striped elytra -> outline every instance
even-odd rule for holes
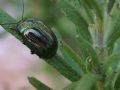
[[[58,42],[56,36],[50,28],[44,23],[42,21],[35,18],[28,18],[21,20],[17,25],[15,28],[15,30],[17,30],[21,33],[24,38],[26,38],[26,40],[37,48],[39,52],[39,56],[42,58],[50,58],[54,56],[56,54],[58,46]],[[34,53],[34,50],[33,51]]]

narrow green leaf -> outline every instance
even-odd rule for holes
[[[114,88],[118,90],[120,90],[120,74],[119,72],[116,76],[115,83],[114,84]]]
[[[90,89],[94,86],[92,85],[96,85],[94,84],[99,80],[99,76],[91,74],[87,74],[83,76],[80,81],[74,82],[69,85],[62,90],[92,90]]]
[[[114,72],[110,72],[112,73],[107,73],[106,75],[106,79],[104,83],[104,86],[105,90],[114,90],[114,80],[116,73]]]
[[[111,68],[116,69],[117,66],[119,61],[120,61],[120,53],[115,53],[113,54],[106,58],[106,59],[104,63],[104,69],[107,70],[108,70],[109,67],[113,67]]]
[[[114,90],[115,89],[115,90],[119,90],[120,89],[120,65],[119,64],[120,64],[120,61],[118,61],[118,59],[120,60],[120,58],[117,57],[116,59],[112,59],[116,61],[113,61],[113,63],[108,67],[108,69],[106,69],[106,77],[108,77],[106,78],[105,85],[106,88],[110,88],[108,90]],[[116,56],[115,55],[113,57],[115,58]],[[118,55],[120,55],[120,53]],[[117,55],[117,54],[116,54]],[[116,60],[117,60],[117,61]]]
[[[105,86],[106,90],[119,90],[120,88],[120,72],[119,71],[115,73],[114,71],[112,74],[113,75],[108,75],[108,78],[107,78],[105,83],[106,87]]]
[[[80,50],[82,50],[83,55],[84,53],[84,57],[85,61],[86,59],[90,59],[88,61],[90,64],[91,65],[91,69],[95,69],[94,70],[98,71],[99,74],[101,71],[100,67],[101,69],[100,64],[100,63],[98,59],[97,53],[96,52],[90,43],[85,40],[79,35],[77,37],[77,41],[80,48]]]
[[[112,9],[115,2],[115,0],[109,0],[108,7],[108,11],[107,11],[109,14]]]
[[[68,0],[64,0],[67,1],[69,4],[70,2],[70,6],[71,4],[79,13],[80,11],[81,17],[82,15],[84,19],[85,18],[86,21],[92,23],[93,23],[94,18],[94,14],[93,14],[91,9],[87,6],[88,5],[80,0],[70,0],[72,1]],[[83,7],[83,8],[82,9],[82,7]]]
[[[116,41],[119,37],[120,32],[119,31],[120,26],[119,28],[120,18],[120,10],[118,6],[119,4],[119,0],[116,0],[112,9],[110,13],[111,14],[109,14],[105,17],[107,18],[106,21],[107,24],[103,25],[108,27],[106,28],[105,29],[105,36],[104,34],[105,38],[104,36],[105,43],[108,49],[108,53],[111,54],[112,53],[114,49],[114,45]]]
[[[36,89],[37,90],[54,90],[48,87],[38,80],[36,78],[32,77],[28,77],[29,83],[31,83],[31,85],[33,85]]]
[[[102,12],[101,8],[96,0],[80,0],[81,2],[85,4],[90,8],[94,10],[98,17],[102,20],[103,18]]]
[[[106,78],[107,76],[105,83],[105,87],[107,88],[111,88],[111,90],[113,90],[115,86],[115,85],[118,75],[120,69],[119,65],[120,59],[120,53],[115,53],[111,55],[106,58],[104,64],[103,63],[104,71],[106,74]],[[117,87],[117,86],[116,85],[116,87]],[[118,90],[119,90],[119,89],[118,88]]]
[[[112,30],[110,34],[107,39],[107,42],[106,43],[108,48],[112,48],[113,50],[113,47],[116,41],[120,36],[120,13],[116,18],[115,22],[112,24],[114,24],[112,28]]]
[[[85,3],[81,0],[79,0],[79,2],[83,7],[87,15],[90,22],[91,23],[95,22],[94,21],[95,16],[94,15],[92,12],[92,11],[86,3]]]
[[[89,1],[87,0],[78,0],[81,2],[85,4],[90,8],[92,8],[92,7]]]
[[[1,24],[12,23],[16,23],[16,20],[9,15],[4,11],[0,9],[0,26]],[[21,41],[23,41],[23,40],[20,34],[14,30],[9,28],[14,26],[14,24],[9,24],[7,25],[2,25],[3,28],[7,31],[13,35]]]
[[[76,25],[79,26],[79,32],[82,36],[84,38],[88,41],[90,42],[91,40],[90,34],[88,30],[88,24],[85,20],[81,15],[78,11],[77,13],[77,10],[65,1],[64,0],[60,0],[57,5],[58,5],[58,7],[62,9],[67,17]]]
[[[72,1],[68,0],[63,0],[65,1],[75,8],[79,13],[80,11],[80,7],[79,0],[70,0]]]
[[[85,26],[89,26],[88,25],[84,19],[82,17],[79,12],[76,11],[74,7],[73,7],[65,1],[63,0],[62,1],[60,0],[57,5],[58,5],[58,8],[62,9],[65,13],[68,18],[75,24],[76,24],[80,23],[82,28],[86,30],[87,27]],[[81,23],[81,21],[82,21],[82,22]],[[82,27],[82,25],[83,25],[83,26]]]
[[[114,3],[112,8],[110,14],[112,17],[113,18],[115,18],[116,20],[116,18],[120,13],[119,5],[120,1],[118,0],[113,1],[115,0],[111,0],[111,3]]]
[[[67,61],[63,58],[61,58],[63,57],[57,54],[56,56],[55,56],[51,59],[46,60],[47,64],[48,63],[56,69],[59,71],[57,72],[59,72],[65,77],[72,81],[76,81],[80,79],[81,77],[80,73],[79,72],[75,72],[77,71],[75,70],[71,67],[72,66],[65,62]]]
[[[74,51],[73,50],[73,49],[68,46],[63,40],[62,43],[62,44],[60,48],[62,54],[63,54],[65,60],[67,60],[65,61],[71,65],[71,67],[72,67],[80,73],[82,73],[82,74],[87,72],[85,64],[83,60],[82,61],[78,54]]]

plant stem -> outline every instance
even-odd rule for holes
[[[104,90],[104,89],[103,85],[104,87],[103,82],[99,81],[96,83],[97,88],[96,86],[97,89],[95,90]]]
[[[99,60],[100,60],[100,63],[103,63],[103,61],[107,55],[107,50],[105,49],[104,42],[103,37],[104,39],[104,33],[103,35],[104,32],[102,27],[103,27],[102,23],[100,19],[96,17],[95,24],[96,35],[96,39],[95,46],[96,44],[95,48],[97,52]]]
[[[13,27],[13,24],[10,24],[10,23],[16,23],[16,20],[6,13],[6,12],[0,9],[0,24],[7,32],[11,33],[13,35],[18,39],[23,42],[23,40],[21,36],[19,33],[12,29],[10,29],[10,27]],[[2,24],[6,24],[6,25],[2,25]],[[7,23],[7,24],[6,24]]]
[[[99,60],[100,65],[101,63],[101,74],[102,78],[97,84],[97,90],[104,90],[105,89],[104,85],[106,77],[104,70],[102,65],[103,65],[105,59],[108,55],[108,51],[104,44],[104,35],[103,22],[98,18],[96,18],[95,23],[96,36],[96,40],[95,44],[96,42],[96,47],[95,47]]]

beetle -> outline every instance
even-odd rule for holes
[[[32,52],[32,54],[37,53],[37,55],[40,55],[38,56],[44,59],[52,58],[56,54],[58,46],[58,42],[56,36],[49,26],[48,27],[45,23],[38,19],[31,17],[33,18],[23,18],[24,8],[24,2],[23,4],[23,8],[22,19],[17,23],[16,23],[14,28],[13,29],[21,34],[23,38],[23,43],[28,45],[28,44],[32,45],[30,46],[31,48],[29,49],[32,49],[34,47],[35,50],[31,50]],[[6,24],[2,24],[0,25],[4,25]]]
[[[15,30],[18,30],[28,41],[38,49],[40,54],[39,54],[41,58],[49,58],[53,57],[56,53],[57,52],[58,44],[56,36],[50,28],[51,27],[49,27],[44,23],[42,21],[35,18],[26,18],[22,20],[16,25]]]

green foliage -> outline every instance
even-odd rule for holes
[[[74,82],[69,85],[62,90],[91,90],[96,82],[98,81],[100,77],[96,75],[94,75],[90,73],[89,73],[85,75],[81,78],[81,80]]]
[[[33,77],[28,77],[29,82],[37,89],[35,90],[53,90],[51,89],[45,85],[35,78]]]
[[[52,4],[55,8],[55,10],[59,10],[57,11],[57,15],[59,11],[60,16],[55,18],[53,21],[54,22],[53,26],[56,30],[60,29],[64,29],[64,30],[67,28],[56,27],[55,25],[54,27],[55,23],[58,23],[58,18],[63,19],[65,18],[64,15],[68,18],[67,19],[71,21],[71,23],[75,25],[76,32],[76,36],[72,37],[76,40],[70,44],[72,44],[76,43],[75,48],[72,48],[66,41],[59,39],[58,40],[59,44],[59,48],[57,54],[52,58],[44,60],[45,61],[52,66],[60,73],[65,77],[71,81],[71,84],[70,84],[63,89],[64,90],[119,90],[120,88],[120,57],[119,49],[118,52],[114,51],[116,47],[115,48],[116,43],[119,44],[120,28],[120,12],[119,14],[120,9],[119,0],[107,0],[109,1],[103,0],[57,0],[54,4],[49,1],[45,0],[45,2],[42,0],[45,6],[42,7],[45,9],[47,14],[50,9],[48,8],[52,8]],[[34,78],[28,78],[30,83],[38,90],[52,90],[46,86],[36,79]],[[0,9],[0,23],[4,23],[15,22],[15,20],[4,11]],[[24,38],[18,33],[14,30],[8,29],[11,27],[11,23],[10,25],[2,25],[5,29],[17,38],[22,42],[23,42]],[[34,46],[29,45],[29,43],[24,44],[32,50],[34,50]],[[67,32],[71,32],[71,29],[67,29]],[[51,20],[53,17],[54,16],[50,16],[51,18],[48,18]]]
[[[77,13],[77,10],[66,2],[67,1],[62,0],[64,1],[60,0],[58,3],[58,7],[62,9],[67,17],[77,26],[79,26],[79,30],[76,31],[81,34],[86,40],[91,41],[90,39],[90,35],[88,31],[88,27],[87,29],[88,25],[88,24],[85,20],[81,15],[78,11]]]
[[[0,8],[0,24],[11,23],[16,23],[16,22],[12,17],[2,10]],[[8,24],[9,25],[2,25],[2,27],[6,29],[6,30],[12,34],[21,41],[23,41],[20,35],[19,36],[19,32],[18,34],[15,30],[11,29],[9,29],[13,27],[13,24],[12,26]]]
[[[96,0],[90,0],[92,1],[88,0],[80,0],[81,2],[89,8],[94,10],[95,14],[101,19],[103,18],[102,12],[101,8],[102,9]]]
[[[114,88],[119,90],[120,88],[120,73],[117,73],[116,76],[114,86]]]
[[[72,81],[76,81],[76,80],[80,79],[81,75],[81,72],[77,72],[73,67],[70,66],[72,65],[68,65],[70,64],[66,62],[64,58],[59,55],[54,56],[52,59],[46,60],[46,62],[47,62],[55,68],[62,74],[67,78]]]
[[[112,8],[113,8],[113,6],[115,2],[115,0],[109,0],[108,9],[108,13],[110,13]]]
[[[92,64],[90,64],[88,69],[91,70],[95,69],[94,70],[96,69],[99,73],[101,71],[99,69],[100,67],[97,55],[94,49],[89,42],[85,41],[82,37],[78,36],[77,38],[78,42],[78,44],[80,48],[81,49],[84,56],[83,60],[87,60],[88,58],[88,61],[86,61]],[[90,51],[90,52],[89,53],[89,51]],[[90,62],[89,61],[90,59]]]
[[[104,67],[106,70],[107,72],[109,68],[112,68],[115,72],[116,70],[116,69],[119,64],[120,57],[120,53],[115,53],[107,57],[104,63]]]
[[[78,56],[76,52],[73,52],[75,51],[71,49],[73,48],[71,48],[63,41],[60,43],[62,44],[60,48],[60,49],[62,53],[63,57],[65,57],[65,61],[70,64],[73,68],[76,68],[74,69],[79,71],[78,72],[82,73],[80,72],[81,70],[83,75],[84,72],[87,72],[86,68],[84,63],[79,56],[79,54]],[[72,57],[69,57],[70,56]]]
[[[119,37],[120,35],[120,13],[116,18],[114,24],[113,22],[114,26],[113,24],[113,29],[108,39],[109,39],[107,43],[108,43],[108,47],[113,47],[114,44]]]

